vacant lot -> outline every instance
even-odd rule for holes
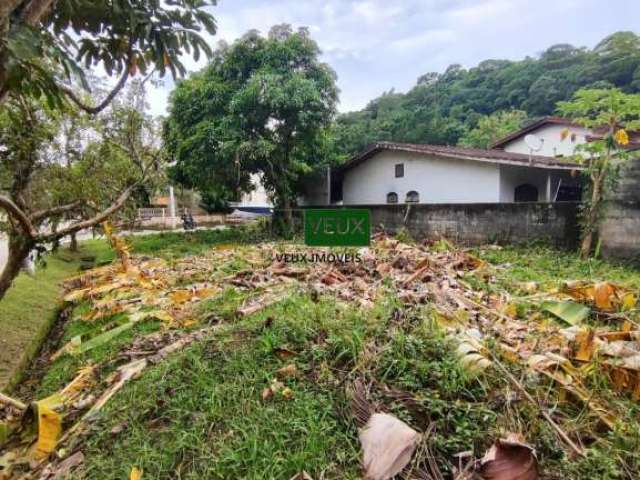
[[[73,462],[77,478],[126,478],[133,467],[143,469],[143,478],[289,478],[306,471],[313,478],[360,478],[362,453],[357,434],[363,411],[390,413],[424,435],[410,463],[417,478],[440,474],[450,479],[460,467],[471,470],[495,440],[516,432],[536,450],[542,479],[631,478],[640,467],[636,453],[640,445],[639,411],[631,378],[618,378],[633,370],[599,348],[615,331],[619,338],[631,338],[637,321],[633,296],[640,285],[639,273],[597,261],[581,262],[571,254],[542,248],[514,249],[485,248],[466,253],[445,242],[423,245],[379,237],[368,250],[348,250],[362,262],[339,264],[283,264],[276,261],[276,253],[306,251],[297,243],[269,243],[250,230],[196,233],[185,240],[168,234],[132,240],[134,254],[128,274],[117,264],[69,282],[67,300],[76,305],[51,365],[39,384],[38,399],[58,391],[74,379],[73,400],[61,402],[63,439],[55,451]],[[572,303],[580,318],[557,311],[557,303]],[[62,464],[53,456],[36,468],[60,469]],[[593,329],[597,342],[585,346],[580,335]],[[8,444],[17,452],[26,444],[14,440]],[[96,409],[95,405],[111,390],[115,394]],[[583,279],[584,284],[562,282]]]

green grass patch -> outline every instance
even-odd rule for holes
[[[78,252],[72,252],[63,247],[55,254],[46,255],[47,268],[38,268],[34,278],[22,273],[17,277],[12,287],[0,303],[0,329],[2,333],[0,343],[0,390],[4,390],[17,382],[22,371],[38,350],[51,325],[56,318],[60,305],[61,282],[67,277],[76,273],[86,257],[108,257],[108,247],[105,242],[96,240],[82,243]]]
[[[233,247],[244,244],[255,244],[268,238],[268,233],[258,225],[248,225],[246,226],[236,226],[211,230],[202,230],[182,232],[164,232],[141,236],[130,236],[128,239],[135,253],[158,256],[166,258],[178,258],[190,255],[201,255],[214,246],[228,246]]]
[[[621,284],[636,289],[640,288],[640,274],[637,269],[609,263],[605,261],[591,258],[584,260],[580,258],[578,254],[572,251],[564,251],[542,246],[510,246],[499,249],[477,249],[476,252],[485,260],[498,267],[498,278],[505,287],[512,287],[514,282],[536,281],[551,286],[558,286],[561,281],[576,279],[598,281],[608,281]]]
[[[360,478],[357,429],[351,415],[345,385],[358,376],[416,395],[419,411],[380,396],[394,414],[424,431],[432,420],[442,434],[436,446],[445,459],[475,443],[484,447],[497,415],[486,405],[486,390],[462,371],[446,338],[434,327],[427,310],[417,310],[399,325],[397,299],[389,293],[370,310],[362,310],[325,296],[314,302],[306,293],[293,293],[290,297],[250,317],[224,325],[222,332],[153,368],[127,387],[107,406],[84,451],[87,459],[85,478],[124,478],[133,464],[141,468],[152,478],[289,478],[304,469],[315,478]],[[300,375],[283,381],[294,393],[288,400],[278,395],[264,402],[261,391],[270,385],[278,369],[290,363],[295,363]],[[227,293],[205,307],[218,309],[225,299],[234,305],[238,298]],[[279,351],[296,352],[294,357],[280,358]]]

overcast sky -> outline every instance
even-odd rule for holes
[[[551,45],[561,43],[592,47],[605,36],[619,30],[640,31],[640,0],[218,0],[218,6],[212,8],[218,27],[218,34],[210,40],[214,46],[221,39],[231,42],[250,29],[256,28],[265,34],[273,24],[288,23],[294,27],[307,26],[323,52],[322,57],[338,73],[338,85],[341,91],[339,110],[343,112],[363,108],[369,100],[392,88],[404,92],[414,85],[418,76],[430,71],[442,72],[449,64],[458,63],[469,68],[486,59],[517,59],[536,55]],[[168,94],[174,85],[167,76],[162,87],[150,87],[149,99],[153,114],[165,114]],[[187,60],[189,70],[197,70],[203,66]]]

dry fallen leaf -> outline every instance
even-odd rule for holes
[[[504,439],[498,439],[486,453],[481,461],[480,474],[484,480],[537,480],[539,477],[538,473],[537,460],[534,449],[530,445],[526,444],[520,435],[511,433]]]
[[[47,457],[55,448],[62,431],[62,424],[60,415],[51,408],[46,403],[40,402],[36,404],[36,411],[38,418],[38,437],[36,445],[35,457],[39,459]]]
[[[302,472],[296,474],[289,480],[313,480],[313,479],[306,471],[302,471]]]
[[[292,378],[296,376],[298,372],[297,368],[295,364],[290,364],[286,366],[281,368],[277,371],[277,376],[282,379]]]
[[[130,473],[129,480],[140,480],[142,477],[143,471],[138,468],[134,466],[133,468],[132,466]]]
[[[421,435],[413,429],[393,415],[377,413],[372,415],[368,422],[359,432],[359,437],[363,452],[363,465],[365,472],[365,479],[370,480],[384,480],[389,479],[401,472],[404,467],[409,463]]]

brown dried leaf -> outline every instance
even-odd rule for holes
[[[281,368],[277,371],[277,376],[282,379],[292,378],[297,376],[298,372],[297,368],[295,364],[290,364],[286,366]]]
[[[511,433],[504,439],[498,439],[486,453],[481,461],[480,474],[484,480],[535,480],[539,479],[537,460],[534,449],[530,445],[526,444],[520,435]]]
[[[365,472],[365,480],[384,480],[389,479],[401,472],[410,461],[414,451],[420,439],[421,435],[413,429],[393,415],[377,413],[370,418],[365,427],[360,430],[359,437],[363,452],[363,465]]]

